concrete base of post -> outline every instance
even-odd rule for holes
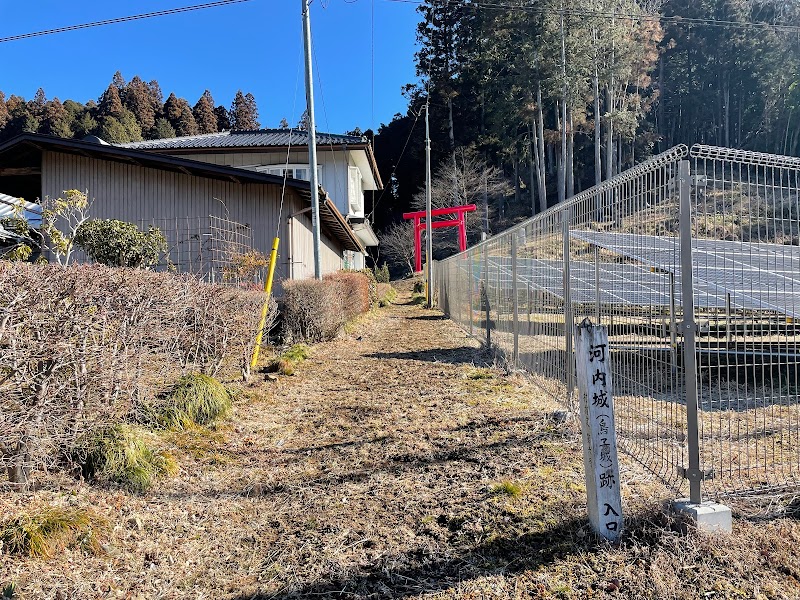
[[[704,532],[713,533],[732,533],[732,516],[731,509],[724,505],[709,501],[696,504],[687,499],[677,499],[671,505],[671,510],[677,519],[687,525],[691,525]]]

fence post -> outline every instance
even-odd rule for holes
[[[491,332],[490,313],[489,292],[488,287],[489,283],[488,254],[488,242],[484,246],[484,265],[483,280],[482,297],[481,301],[482,307],[485,311],[485,337],[487,350],[491,348]]]
[[[693,293],[692,225],[691,212],[691,189],[690,164],[688,160],[680,160],[678,168],[679,192],[679,209],[681,277],[683,310],[684,370],[684,381],[686,396],[687,424],[688,468],[684,469],[684,475],[689,481],[691,503],[698,503],[702,502],[701,483],[704,475],[700,467],[696,346],[696,328]]]
[[[474,271],[474,259],[471,255],[466,257],[468,270],[469,270],[468,282],[469,296],[469,331],[470,335],[474,335],[474,297],[475,295],[474,290],[476,282]]]
[[[599,254],[599,247],[595,245],[594,248],[595,272],[595,284],[596,288],[595,301],[595,315],[598,326],[601,324],[601,290],[600,277]]]
[[[688,501],[680,500],[673,505],[677,513],[687,517],[696,524],[699,529],[707,531],[719,531],[728,533],[732,532],[732,515],[729,507],[712,502],[702,502],[702,481],[712,477],[714,473],[703,471],[700,462],[698,397],[696,330],[693,297],[692,214],[690,164],[688,160],[681,160],[678,165],[679,195],[679,205],[681,278],[683,309],[684,371],[684,383],[686,394],[688,460],[688,468],[682,468],[684,477],[689,480],[690,494]]]
[[[563,281],[565,332],[565,349],[567,389],[568,397],[571,398],[574,391],[574,368],[573,345],[573,324],[571,298],[570,255],[569,220],[569,210],[568,208],[561,211],[562,225],[563,247]]]
[[[512,361],[515,367],[518,363],[519,357],[519,316],[518,293],[518,289],[517,240],[517,232],[511,234],[511,260],[512,282],[512,291],[513,297],[512,301],[513,317],[513,348]]]

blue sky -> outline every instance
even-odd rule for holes
[[[229,105],[237,89],[255,94],[263,127],[276,127],[284,116],[294,125],[304,110],[300,0],[254,0],[250,2],[0,44],[0,90],[30,99],[41,86],[49,98],[72,99],[83,102],[99,96],[119,69],[127,81],[138,73],[145,81],[158,80],[166,97],[172,90],[193,104],[207,87],[218,104]],[[313,0],[311,11],[312,36],[315,50],[317,129],[342,132],[358,126],[364,129],[389,122],[394,114],[406,110],[400,87],[414,80],[416,4],[381,0]],[[205,0],[119,0],[112,2],[93,0],[39,0],[29,3],[16,0],[0,0],[0,37],[196,4]],[[371,13],[374,8],[374,112],[373,107]]]

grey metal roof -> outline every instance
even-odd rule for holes
[[[26,147],[39,152],[46,150],[55,151],[169,171],[178,172],[191,176],[197,176],[238,183],[270,184],[280,186],[284,184],[283,177],[232,167],[219,165],[163,154],[86,141],[63,138],[40,134],[24,133],[0,144],[0,165],[2,165],[5,157],[19,155],[22,148]],[[363,245],[326,193],[320,199],[320,219],[324,229],[328,229],[342,244],[345,249],[354,251],[365,252]],[[284,185],[295,189],[301,197],[310,202],[310,182],[287,178]]]
[[[227,148],[267,147],[308,146],[309,135],[307,131],[284,129],[262,129],[260,130],[228,130],[216,133],[144,141],[121,144],[119,146],[132,149],[151,150]],[[352,136],[317,132],[316,143],[320,146],[366,144],[366,138],[358,136]]]

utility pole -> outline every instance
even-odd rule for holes
[[[426,114],[425,120],[426,130],[426,203],[426,245],[427,279],[426,283],[427,293],[426,304],[428,308],[433,308],[433,293],[432,284],[433,280],[432,273],[433,269],[432,260],[432,217],[431,212],[432,208],[431,187],[431,165],[430,154],[431,146],[429,124],[429,96],[426,100],[425,110]]]
[[[309,0],[301,0],[302,8],[305,66],[305,80],[308,120],[308,142],[312,216],[312,228],[315,278],[322,279],[322,274],[320,248],[321,243],[318,183],[316,144],[316,134],[314,105],[312,59],[310,21]]]

